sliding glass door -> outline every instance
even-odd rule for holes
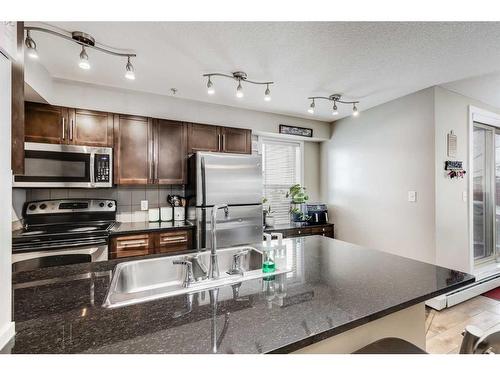
[[[499,248],[500,234],[500,132],[496,128],[478,123],[474,123],[473,136],[473,171],[472,175],[473,181],[473,247],[475,263],[477,264],[494,260]]]

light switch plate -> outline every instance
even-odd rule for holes
[[[143,211],[147,211],[148,209],[148,200],[141,200],[141,210]]]
[[[462,194],[462,198],[463,202],[467,202],[468,200],[468,195],[467,191],[463,191]]]
[[[411,202],[416,202],[416,191],[408,191],[408,201]]]

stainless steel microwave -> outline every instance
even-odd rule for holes
[[[26,142],[24,146],[25,154],[24,164],[25,168],[24,175],[15,175],[13,187],[65,188],[94,188],[111,187],[113,172],[112,148],[106,147],[95,147],[72,145],[66,145]]]

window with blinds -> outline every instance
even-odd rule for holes
[[[290,199],[285,197],[290,186],[301,182],[301,167],[302,165],[301,144],[297,142],[284,141],[265,138],[261,138],[261,146],[263,173],[263,194],[271,208],[276,224],[281,224],[288,223],[290,219]]]

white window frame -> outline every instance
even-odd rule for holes
[[[264,136],[258,136],[258,154],[262,156],[262,143],[264,142],[288,144],[293,144],[298,145],[300,153],[299,168],[300,166],[300,174],[299,183],[304,187],[304,176],[305,172],[304,167],[304,141],[300,140],[295,140],[287,138],[280,137]]]

